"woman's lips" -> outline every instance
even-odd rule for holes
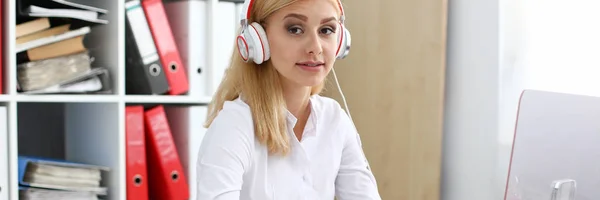
[[[320,71],[323,66],[324,68],[324,64],[323,62],[311,61],[306,61],[308,62],[304,62],[296,63],[296,67],[297,66],[304,70],[313,72],[318,71]]]

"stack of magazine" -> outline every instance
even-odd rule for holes
[[[67,200],[96,200],[106,196],[108,192],[106,187],[102,186],[102,182],[103,172],[110,170],[106,167],[66,161],[62,160],[24,156],[19,156],[19,200],[26,200],[56,199]]]
[[[108,12],[104,9],[80,4],[65,0],[17,0],[16,51],[18,92],[32,94],[38,93],[111,93],[108,70],[102,67],[92,67],[93,58],[88,45],[84,41],[94,26],[106,25],[109,21],[99,18]]]

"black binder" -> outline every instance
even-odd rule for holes
[[[125,36],[126,40],[125,46],[126,56],[126,94],[164,94],[169,91],[169,86],[161,64],[160,59],[143,10],[139,0],[126,1],[126,18],[125,22],[126,30]]]

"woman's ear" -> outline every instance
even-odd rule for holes
[[[268,24],[264,21],[262,21],[258,23],[263,27],[263,28],[266,32],[267,28]]]

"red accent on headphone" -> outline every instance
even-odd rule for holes
[[[254,31],[255,31],[258,37],[261,44],[259,45],[261,45],[262,53],[263,57],[262,58],[263,63],[265,60],[265,47],[261,37],[259,36],[261,36],[256,29],[256,27],[254,27],[251,23],[250,26],[252,26]]]
[[[336,52],[336,56],[338,55],[342,46],[342,43],[343,39],[345,36],[344,34],[345,32],[343,28],[343,26],[340,21],[340,29],[341,33],[340,33],[341,35],[338,43],[338,47]]]
[[[253,6],[253,1],[255,0],[248,0],[250,1],[247,9],[246,19],[248,20],[250,18],[250,14]]]
[[[245,53],[247,54],[245,58],[244,55],[242,52],[239,52],[243,60],[246,61],[248,60],[250,55],[248,54],[250,53],[248,47],[248,45],[244,37],[240,36],[236,37],[241,40],[244,44],[245,50],[246,48]],[[238,44],[238,50],[239,48],[239,42],[236,42],[237,46]]]

